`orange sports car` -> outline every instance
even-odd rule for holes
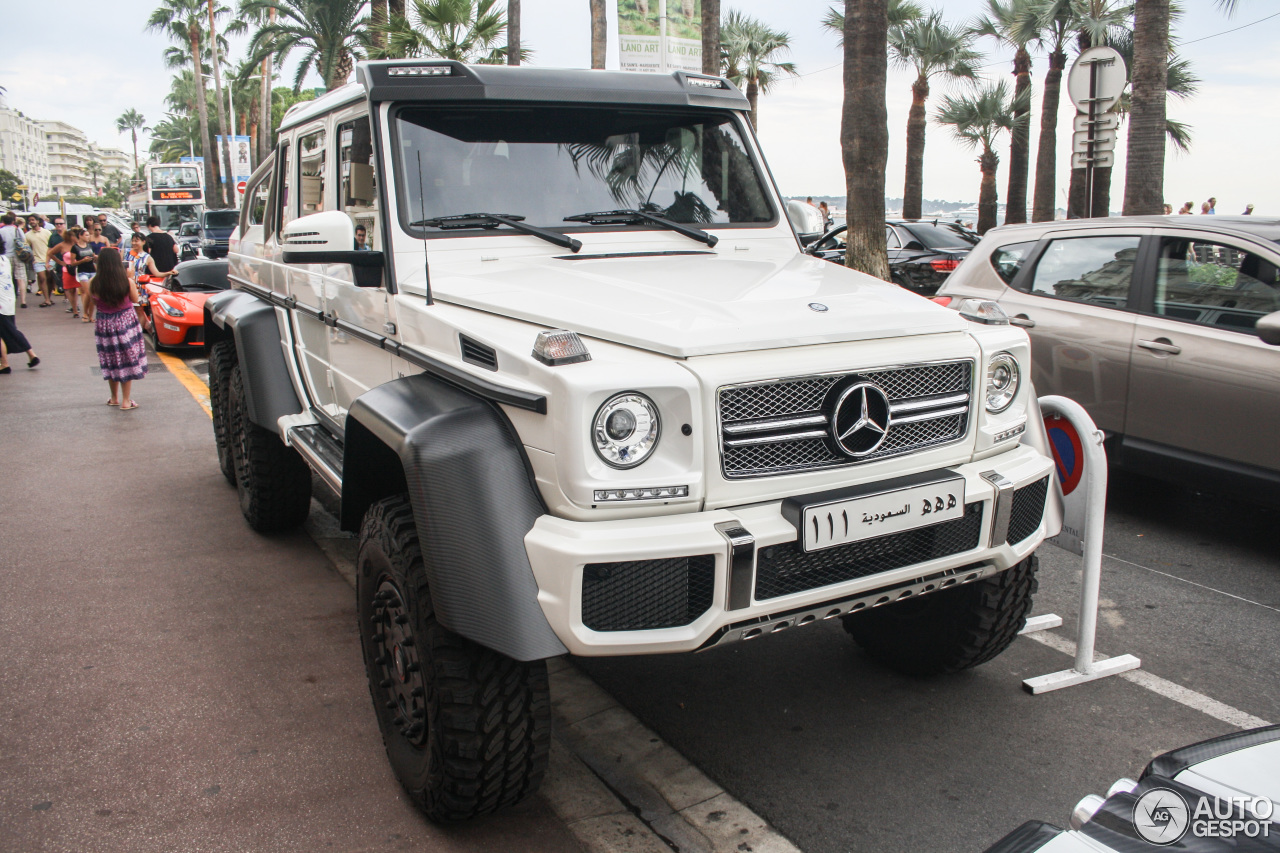
[[[227,276],[228,264],[226,260],[198,259],[181,263],[176,268],[174,274],[158,282],[150,282],[142,284],[146,297],[145,311],[150,317],[155,350],[199,348],[204,344],[203,313],[204,303],[211,294],[225,290],[229,287]]]

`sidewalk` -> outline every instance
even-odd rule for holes
[[[251,532],[241,517],[234,492],[218,471],[208,417],[149,351],[151,374],[135,386],[136,412],[108,408],[108,388],[98,375],[92,328],[66,315],[60,299],[54,308],[18,310],[16,320],[43,361],[30,371],[22,354],[11,355],[12,375],[0,376],[0,432],[5,438],[0,563],[0,851],[359,851],[579,851],[578,842],[541,795],[506,813],[458,827],[434,827],[409,805],[389,770],[371,709],[356,635],[353,592],[305,532],[266,538]]]

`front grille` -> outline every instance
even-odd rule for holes
[[[849,465],[917,451],[963,438],[967,431],[972,361],[960,361],[798,378],[722,388],[719,394],[722,470],[729,479],[756,477]],[[883,389],[894,411],[884,443],[872,453],[857,457],[845,455],[828,435],[836,396],[851,383],[866,380]]]
[[[204,343],[204,330],[203,326],[195,326],[188,329],[184,342],[188,345],[195,345]]]
[[[648,630],[683,626],[692,623],[711,606],[714,587],[715,556],[711,555],[637,561],[589,564],[584,567],[582,602],[582,621],[585,626],[595,631]]]
[[[982,528],[982,502],[967,503],[964,517],[943,523],[806,553],[795,543],[761,549],[757,558],[755,597],[758,601],[810,590],[961,553],[978,547]]]
[[[1048,485],[1048,476],[1015,490],[1013,494],[1007,540],[1008,544],[1018,544],[1033,534],[1039,527],[1044,514]]]

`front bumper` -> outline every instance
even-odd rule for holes
[[[539,589],[539,601],[553,630],[573,655],[598,656],[690,651],[756,636],[972,581],[1010,568],[1034,551],[1050,531],[1043,497],[1036,517],[1026,507],[1048,486],[1053,463],[1033,448],[1020,444],[1000,455],[947,469],[965,479],[966,516],[921,530],[919,535],[895,534],[836,549],[801,554],[794,546],[796,529],[783,515],[780,502],[680,515],[585,523],[543,515],[524,540]],[[827,555],[839,550],[846,556],[836,560]],[[789,583],[776,582],[785,572]]]

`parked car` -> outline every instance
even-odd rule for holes
[[[148,301],[143,310],[151,317],[153,341],[156,350],[200,348],[204,343],[204,305],[209,295],[228,289],[227,260],[197,259],[180,263],[172,276],[166,277],[159,282],[143,283]]]
[[[229,238],[239,219],[239,209],[230,209],[203,210],[200,218],[198,232],[200,238],[199,247],[204,257],[214,259],[227,256]]]
[[[1033,348],[1032,375],[1038,394],[1061,394],[1081,403],[1108,436],[1110,459],[1123,467],[1208,490],[1252,496],[1280,506],[1280,445],[1275,431],[1280,405],[1280,218],[1178,216],[1062,221],[1003,227],[990,231],[938,294],[944,300],[972,297],[998,301],[1013,322],[1029,330]]]
[[[1113,783],[1106,795],[1088,795],[1073,808],[1067,830],[1040,820],[1028,821],[988,849],[986,853],[1103,853],[1164,848],[1202,853],[1280,850],[1280,725],[1235,732],[1155,756],[1137,780],[1123,778]]]
[[[886,223],[886,239],[890,270],[893,282],[900,286],[925,296],[933,296],[979,240],[977,233],[956,223],[939,220],[891,220]],[[845,254],[845,224],[830,230],[806,250],[809,254],[843,265]]]
[[[200,222],[195,220],[181,223],[176,237],[177,249],[180,261],[192,260],[199,256],[200,240]]]

